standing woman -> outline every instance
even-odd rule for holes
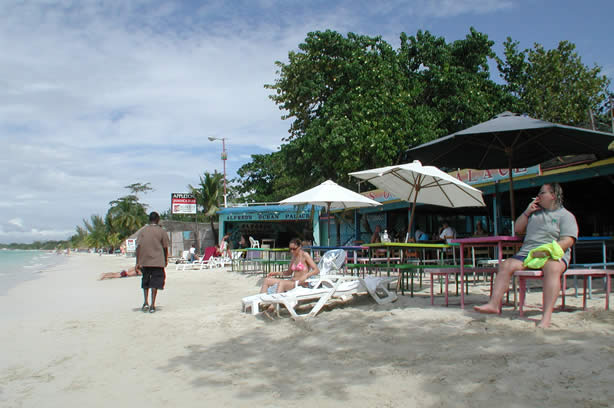
[[[291,277],[288,279],[284,279],[274,278],[273,276],[279,276],[279,272],[272,272],[267,275],[261,288],[260,293],[266,293],[270,291],[277,293],[285,292],[299,286],[305,286],[305,280],[314,275],[319,274],[319,270],[312,258],[308,253],[302,250],[301,239],[295,238],[290,241],[289,247],[292,257],[288,270],[281,272],[281,276]]]
[[[229,258],[231,258],[231,252],[229,244],[229,240],[230,234],[225,234],[227,235],[224,235],[220,244],[220,250],[221,256],[225,256]]]

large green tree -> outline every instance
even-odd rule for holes
[[[591,68],[585,65],[575,51],[575,45],[567,41],[561,41],[556,49],[546,50],[537,42],[532,49],[519,50],[517,42],[508,37],[504,44],[504,58],[497,58],[497,65],[502,77],[506,82],[506,90],[516,98],[516,110],[536,118],[564,124],[587,127],[591,126],[590,113],[597,115],[604,113],[609,95],[608,88],[611,81],[601,73],[601,67],[596,65]]]
[[[284,113],[282,118],[291,120],[288,136],[278,152],[252,157],[253,161],[242,167],[238,172],[245,190],[256,201],[275,201],[314,185],[329,178],[343,184],[349,184],[347,172],[403,162],[406,149],[486,119],[503,110],[505,94],[500,86],[490,80],[486,58],[493,56],[492,43],[486,36],[472,29],[467,38],[448,44],[445,40],[420,31],[415,38],[401,34],[401,48],[397,51],[379,37],[370,37],[349,33],[346,37],[334,31],[309,33],[297,52],[290,52],[287,63],[275,62],[279,69],[277,81],[265,87],[274,91],[271,98]]]
[[[369,167],[399,161],[406,145],[407,136],[418,118],[409,111],[414,92],[399,63],[395,50],[379,37],[368,37],[350,33],[345,37],[334,31],[308,33],[304,43],[299,45],[299,52],[289,52],[288,63],[277,62],[279,78],[274,83],[266,87],[275,91],[271,97],[286,114],[282,117],[292,120],[289,131],[288,143],[282,147],[278,156],[289,164],[283,169],[294,183],[291,193],[330,178],[343,182],[348,180],[347,173],[362,167]]]
[[[412,79],[419,91],[413,102],[418,114],[424,117],[423,123],[428,123],[428,127],[414,127],[411,132],[412,136],[407,145],[415,146],[435,138],[453,133],[489,119],[496,114],[509,109],[509,105],[513,100],[505,91],[503,87],[492,81],[487,58],[495,57],[492,47],[495,43],[488,39],[487,35],[470,28],[470,32],[465,38],[447,44],[443,37],[436,37],[429,32],[418,31],[416,36],[408,37],[405,33],[401,33],[401,45],[399,56],[404,66],[406,76]]]
[[[297,183],[294,178],[289,175],[288,170],[289,166],[285,155],[285,148],[282,148],[283,151],[276,152],[269,154],[252,155],[252,161],[239,168],[237,172],[239,179],[233,180],[236,190],[237,197],[247,202],[272,202],[279,201],[292,195],[296,189]]]

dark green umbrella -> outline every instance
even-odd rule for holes
[[[612,156],[613,154],[607,147],[614,142],[614,134],[552,123],[508,112],[504,112],[492,119],[469,128],[407,150],[410,159],[417,159],[426,164],[442,167],[454,168],[492,169],[505,167],[509,168],[511,216],[515,221],[515,213],[512,168],[529,167],[560,156],[580,154],[593,154],[599,158]]]

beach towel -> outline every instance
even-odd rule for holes
[[[546,262],[550,259],[556,260],[560,260],[563,256],[564,252],[560,246],[557,241],[552,241],[552,243],[540,245],[540,246],[530,251],[529,253],[523,262],[524,266],[530,269],[541,269]],[[532,255],[536,252],[546,252],[549,256],[536,258]]]

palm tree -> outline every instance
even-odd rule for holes
[[[91,247],[98,248],[104,248],[107,244],[107,234],[108,230],[106,225],[102,217],[98,215],[92,215],[90,223],[85,219],[83,220],[86,230],[88,231],[88,235],[86,239],[87,244]]]
[[[144,207],[141,203],[140,204],[136,195],[129,195],[110,202],[110,209],[108,210],[106,220],[108,225],[110,226],[111,232],[118,233],[120,238],[124,238],[135,232],[141,227],[147,223],[147,215]]]
[[[114,250],[120,247],[122,240],[119,235],[119,233],[112,233],[114,234],[109,234],[107,237],[107,241],[110,247]]]
[[[76,226],[76,233],[72,236],[71,236],[69,240],[71,248],[82,248],[82,247],[87,245],[86,240],[88,233],[86,228],[80,226]]]
[[[212,174],[205,172],[204,176],[200,176],[200,181],[199,186],[195,187],[188,185],[188,187],[194,195],[198,205],[202,206],[204,215],[209,217],[211,228],[214,234],[215,243],[218,244],[218,235],[214,227],[214,220],[216,213],[219,209],[219,204],[222,197],[222,186],[223,175],[216,171]]]

